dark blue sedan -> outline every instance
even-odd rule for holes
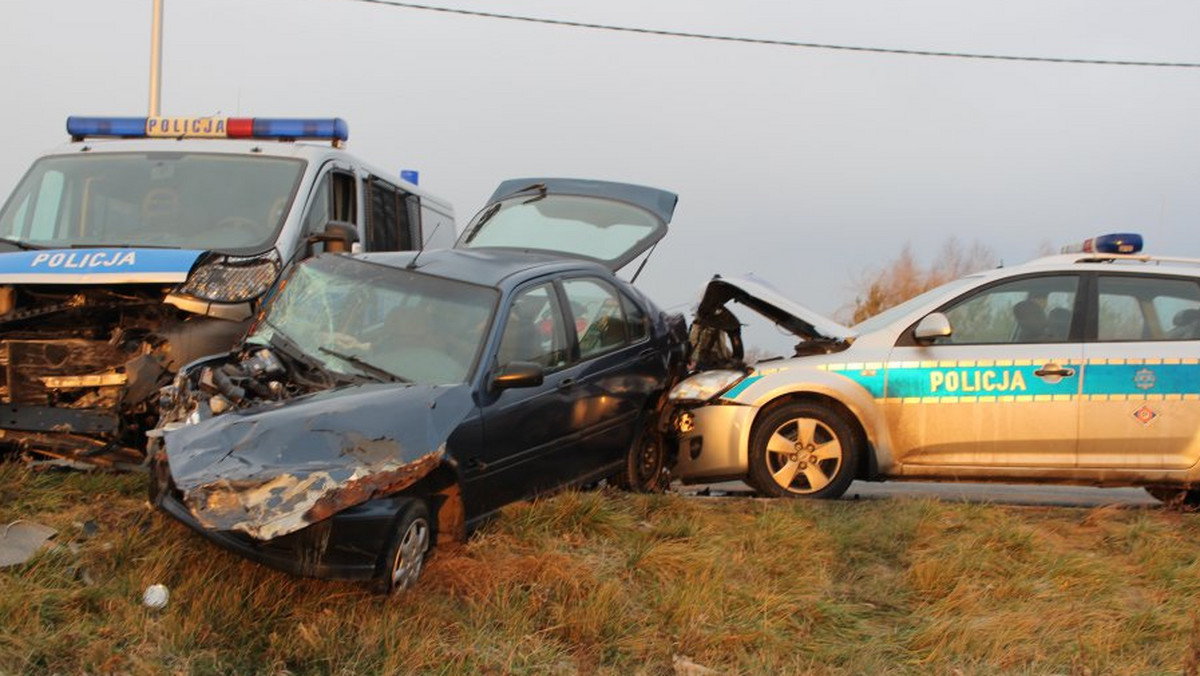
[[[375,580],[386,590],[406,588],[416,580],[432,543],[465,538],[474,526],[506,504],[558,489],[606,479],[637,491],[660,488],[667,463],[658,435],[664,395],[682,370],[686,338],[683,317],[664,313],[614,271],[643,255],[664,236],[677,198],[665,191],[617,183],[560,179],[528,179],[504,183],[451,250],[318,256],[292,268],[237,351],[192,363],[163,394],[163,416],[154,438],[152,497],[162,509],[218,544],[272,567],[307,576]]]

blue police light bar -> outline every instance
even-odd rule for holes
[[[98,136],[109,137],[142,137],[146,135],[146,128],[147,118],[119,117],[89,117],[69,116],[67,120],[67,131],[74,138],[94,137]]]
[[[1111,233],[1087,239],[1080,243],[1062,247],[1062,253],[1093,253],[1116,254],[1135,254],[1141,252],[1143,248],[1143,238],[1140,234],[1132,233]]]
[[[402,169],[400,172],[400,178],[414,185],[419,185],[419,171],[417,170]]]
[[[67,118],[67,131],[77,141],[89,137],[152,138],[212,138],[305,140],[314,139],[332,140],[335,145],[349,139],[348,124],[342,118],[235,118],[213,117],[90,117],[72,116]]]

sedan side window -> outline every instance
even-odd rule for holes
[[[547,283],[519,292],[514,299],[509,310],[497,357],[498,363],[501,367],[515,361],[534,362],[550,371],[566,364],[568,360],[567,341],[563,314],[552,284]]]
[[[1099,311],[1097,321],[1097,338],[1101,341],[1151,341],[1200,340],[1200,286],[1195,282],[1183,279],[1112,275],[1100,277],[1098,281]]]
[[[938,340],[938,344],[998,344],[1067,342],[1073,320],[1078,281],[1075,275],[1026,278],[990,287],[961,300],[943,310],[953,328],[953,335]]]
[[[610,351],[630,342],[629,327],[619,294],[613,286],[596,279],[570,279],[562,283],[569,303],[578,338],[580,359],[584,359]]]

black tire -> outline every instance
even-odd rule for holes
[[[425,559],[431,547],[433,535],[428,506],[423,499],[413,497],[397,516],[392,538],[383,560],[383,570],[377,586],[380,592],[391,594],[411,588],[418,580],[424,565]]]
[[[667,463],[668,449],[664,435],[656,429],[657,416],[651,415],[637,435],[626,454],[625,467],[618,473],[610,478],[610,482],[623,490],[639,493],[662,493],[670,483],[669,470]]]
[[[1200,490],[1195,489],[1173,488],[1153,486],[1144,489],[1153,497],[1164,503],[1167,507],[1182,507],[1195,508],[1200,507]]]
[[[860,443],[851,426],[842,415],[826,406],[810,402],[791,402],[770,411],[757,423],[751,437],[748,452],[748,482],[761,493],[773,497],[836,499],[845,492],[854,478],[861,454]]]

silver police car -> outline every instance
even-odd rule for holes
[[[1200,504],[1200,260],[1142,255],[1139,235],[1099,236],[1057,255],[957,279],[849,328],[815,314],[753,278],[714,278],[707,288],[691,331],[698,372],[670,392],[675,408],[669,423],[678,442],[674,475],[689,484],[742,478],[764,495],[836,499],[855,480],[945,480],[1055,483],[1106,486],[1142,486],[1161,500]],[[751,309],[800,337],[794,356],[744,366],[735,303]]]

